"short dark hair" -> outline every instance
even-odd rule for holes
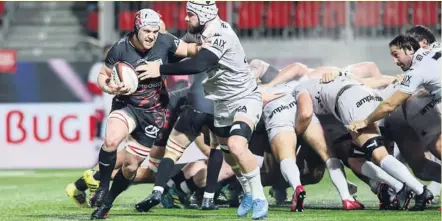
[[[407,34],[415,38],[419,42],[425,39],[428,43],[429,44],[435,43],[436,39],[434,34],[428,27],[420,25],[416,25],[407,31],[406,34]]]
[[[414,38],[408,35],[402,34],[401,34],[396,37],[389,43],[389,47],[395,46],[401,49],[406,49],[416,51],[420,48],[419,42]]]

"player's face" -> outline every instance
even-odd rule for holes
[[[187,12],[185,19],[185,20],[188,25],[188,31],[193,34],[199,32],[201,27],[200,26],[198,17],[195,13],[191,12]]]
[[[411,66],[412,62],[413,51],[412,51],[401,49],[393,45],[392,47],[391,45],[390,51],[391,55],[393,58],[394,63],[398,66],[404,71],[408,70]]]
[[[420,47],[425,49],[429,49],[429,45],[426,39],[423,40],[419,42]]]
[[[145,50],[148,50],[152,48],[156,41],[158,36],[159,30],[160,30],[159,27],[145,27],[138,31],[138,38],[141,44]]]

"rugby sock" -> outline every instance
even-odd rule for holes
[[[93,176],[94,179],[96,180],[100,180],[100,171],[95,171],[95,172]]]
[[[300,185],[301,185],[300,176],[300,172],[295,159],[289,158],[285,158],[287,159],[283,159],[280,163],[280,169],[283,176],[286,181],[289,182],[294,191],[296,191],[296,187]]]
[[[100,187],[108,189],[111,178],[112,172],[115,166],[116,162],[117,152],[115,151],[111,152],[107,152],[103,150],[104,144],[103,146],[100,150],[99,155],[99,161],[100,179],[101,177],[100,183]]]
[[[223,154],[221,150],[211,149],[210,155],[208,161],[207,172],[206,185],[204,195],[205,198],[213,198],[215,190],[217,186],[217,184],[219,173],[221,169],[223,161]]]
[[[373,192],[377,192],[377,187],[380,182],[387,184],[389,186],[394,189],[397,194],[403,187],[403,183],[399,181],[393,177],[373,163],[367,161],[362,164],[361,170],[362,174],[370,178],[371,178],[370,184],[369,184]]]
[[[250,172],[242,175],[247,179],[247,180],[250,185],[252,196],[253,200],[257,199],[266,200],[263,187],[261,183],[260,170],[260,169],[258,166],[257,168]]]
[[[158,167],[158,171],[156,175],[155,181],[155,185],[153,189],[154,190],[160,191],[162,194],[164,191],[164,187],[166,187],[167,183],[170,178],[171,173],[174,167],[174,162],[172,159],[168,158],[163,158],[160,163]]]
[[[330,158],[325,162],[332,182],[335,186],[339,193],[342,200],[354,200],[354,199],[350,194],[348,188],[346,177],[344,175],[342,166],[341,161],[336,158]]]
[[[251,187],[246,177],[242,176],[238,176],[236,177],[242,187],[244,193],[247,194],[251,194]]]
[[[191,179],[187,179],[178,186],[176,187],[179,189],[183,192],[187,194],[191,194],[198,188],[193,179],[193,177],[189,178]]]
[[[130,186],[131,182],[131,181],[125,178],[123,174],[121,168],[116,174],[113,180],[113,182],[109,192],[109,194],[106,198],[104,203],[109,206],[112,205],[115,200],[118,196]]]
[[[400,181],[403,182],[409,187],[418,195],[422,194],[424,190],[424,185],[419,182],[402,163],[400,163],[397,159],[390,155],[388,155],[388,156],[381,160],[380,163],[381,168],[394,177]]]
[[[175,185],[176,186],[178,186],[187,179],[185,177],[184,174],[184,173],[181,169],[176,175],[171,178],[171,179]],[[170,187],[173,187],[171,186],[167,185]]]
[[[378,194],[378,189],[379,191],[378,186],[382,183],[380,182],[375,180],[371,180],[370,179],[369,184],[371,190],[374,194]]]
[[[88,188],[86,183],[83,177],[80,177],[74,184],[77,190],[82,191],[88,190],[86,189]]]

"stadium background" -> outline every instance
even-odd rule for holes
[[[179,37],[185,33],[185,2],[0,2],[0,169],[39,168],[83,168],[95,165],[96,151],[92,141],[94,126],[94,108],[91,95],[87,89],[87,76],[92,65],[103,58],[101,46],[114,42],[124,33],[132,30],[134,12],[142,8],[152,8],[161,13],[169,31]],[[254,58],[262,59],[280,68],[292,62],[301,62],[312,67],[323,65],[343,66],[364,61],[374,61],[383,73],[392,75],[399,74],[401,70],[393,64],[388,48],[388,42],[397,34],[416,24],[428,25],[440,38],[441,2],[406,2],[217,2],[221,18],[232,24],[239,36],[250,61]],[[169,77],[168,82],[170,92],[188,86],[187,79]]]

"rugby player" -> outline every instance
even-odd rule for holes
[[[401,34],[395,38],[389,43],[390,51],[394,61],[405,73],[404,79],[401,83],[401,87],[387,99],[383,102],[369,115],[364,119],[353,122],[348,126],[351,131],[356,132],[363,129],[379,120],[384,118],[399,106],[405,103],[406,100],[411,97],[413,93],[417,92],[419,87],[423,88],[428,91],[428,96],[434,99],[440,99],[440,60],[441,52],[437,51],[430,51],[420,47],[419,42],[412,37]],[[416,205],[410,209],[417,210],[421,210],[425,209],[427,202],[433,199],[432,193],[424,186],[412,190],[416,192]],[[439,147],[439,157],[440,155],[440,138],[436,143],[436,147]],[[411,183],[407,182],[407,185]]]
[[[99,207],[91,214],[91,219],[102,219],[106,217],[114,201],[118,195],[129,187],[141,162],[147,157],[152,164],[151,169],[155,172],[157,166],[164,153],[164,148],[154,146],[155,141],[163,136],[163,131],[167,127],[169,114],[167,110],[168,98],[164,83],[161,77],[140,80],[140,84],[136,92],[130,95],[124,95],[129,89],[122,84],[118,86],[110,80],[111,70],[114,64],[118,62],[126,62],[134,68],[149,61],[156,61],[160,63],[167,63],[169,54],[185,57],[197,53],[196,45],[189,45],[181,41],[172,35],[159,33],[160,25],[160,17],[156,12],[150,9],[143,9],[136,13],[134,21],[134,31],[125,36],[112,46],[106,58],[105,64],[100,71],[98,79],[99,86],[104,92],[116,95],[113,101],[112,109],[107,123],[105,140],[99,154],[100,182],[98,189],[90,201],[91,205]],[[115,166],[117,146],[128,138],[126,151],[131,154],[125,154],[122,168],[115,175],[111,189],[109,190],[110,179]]]
[[[262,219],[268,214],[268,203],[261,183],[259,169],[255,158],[247,147],[253,131],[261,116],[263,101],[254,77],[250,71],[246,56],[237,36],[230,26],[218,17],[218,10],[214,1],[199,2],[189,1],[187,5],[187,13],[186,20],[194,33],[200,33],[205,44],[197,55],[185,61],[174,64],[161,64],[152,62],[137,69],[145,72],[140,75],[142,79],[159,77],[160,73],[164,75],[177,73],[186,74],[196,74],[207,70],[208,78],[203,82],[207,98],[214,100],[215,131],[222,150],[232,155],[234,159],[240,166],[244,176],[251,188],[251,195],[246,194],[247,200],[243,200],[236,215],[244,216],[253,209],[252,219]],[[137,211],[146,211],[159,203],[168,177],[161,178],[157,177],[155,186],[151,195],[136,205]],[[164,158],[160,164],[164,171],[170,170],[174,163],[172,159]],[[226,161],[232,165],[232,161],[226,155]]]

